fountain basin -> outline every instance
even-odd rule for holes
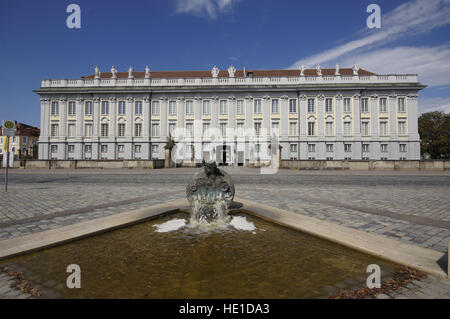
[[[339,289],[352,289],[365,287],[367,265],[376,263],[381,267],[383,280],[388,280],[396,267],[395,264],[292,229],[275,224],[236,210],[232,218],[242,223],[245,218],[247,225],[254,224],[253,228],[230,225],[221,227],[203,228],[185,226],[172,231],[158,232],[155,226],[185,219],[187,224],[190,215],[181,212],[168,215],[142,223],[4,261],[0,263],[23,273],[33,287],[38,287],[44,298],[323,298],[337,293]],[[80,289],[68,289],[65,284],[68,275],[65,270],[68,264],[80,265],[82,277]]]
[[[74,245],[84,245],[88,248],[100,245],[94,256],[91,251],[87,251],[83,254],[79,253],[69,254],[72,258],[61,259],[65,262],[51,267],[57,268],[59,278],[56,282],[58,289],[50,287],[47,291],[47,297],[53,296],[72,297],[94,297],[98,296],[111,297],[153,297],[158,296],[166,298],[174,295],[168,291],[174,287],[166,281],[166,290],[158,290],[150,293],[145,289],[145,294],[139,293],[131,293],[128,289],[122,290],[116,287],[123,286],[129,286],[129,281],[121,282],[111,274],[119,273],[124,277],[126,273],[133,274],[141,274],[141,280],[146,278],[140,271],[147,268],[156,269],[160,274],[169,269],[167,263],[163,263],[156,267],[143,266],[149,258],[168,255],[163,252],[177,252],[183,255],[183,250],[177,249],[183,246],[175,246],[170,249],[166,247],[145,255],[144,264],[139,265],[135,261],[124,265],[129,268],[106,269],[115,265],[120,265],[120,260],[128,260],[134,256],[141,255],[134,250],[131,240],[135,227],[146,227],[143,246],[157,242],[148,239],[149,234],[157,235],[156,239],[162,239],[177,234],[173,233],[158,233],[153,225],[160,224],[165,220],[179,219],[174,214],[180,212],[180,208],[188,210],[188,202],[183,199],[146,208],[106,217],[86,222],[8,240],[0,241],[0,264],[13,264],[26,271],[25,275],[31,274],[31,279],[38,285],[45,287],[52,284],[52,281],[42,283],[44,276],[48,271],[44,269],[31,271],[26,269],[26,265],[21,266],[17,261],[28,258],[35,258],[33,264],[38,265],[44,263],[44,260],[56,260],[58,259],[45,257],[45,254]],[[383,280],[387,280],[394,265],[388,262],[387,268],[383,266],[386,259],[395,263],[411,266],[438,276],[445,277],[446,273],[438,266],[437,261],[442,258],[442,253],[429,249],[421,248],[383,237],[332,224],[299,214],[286,211],[239,198],[235,199],[242,204],[240,208],[231,210],[231,214],[237,214],[250,220],[253,214],[258,222],[267,220],[269,225],[281,227],[275,224],[287,226],[281,228],[305,237],[306,233],[313,235],[303,238],[298,245],[288,245],[289,241],[279,244],[286,244],[288,249],[292,247],[301,247],[301,243],[317,240],[321,237],[320,241],[326,246],[330,243],[334,247],[348,249],[349,254],[364,252],[364,263],[370,259],[370,263],[379,263],[385,272]],[[97,255],[102,256],[102,250],[110,253],[103,260],[102,265],[98,265],[98,269],[105,268],[110,275],[105,277],[99,275],[91,279],[102,287],[104,280],[114,282],[114,288],[108,288],[110,294],[104,295],[104,291],[92,291],[92,293],[86,293],[85,286],[80,290],[85,291],[80,295],[65,295],[57,290],[65,287],[65,279],[69,276],[65,272],[65,267],[69,264],[80,262],[78,257],[93,256],[89,259],[95,259]],[[331,284],[327,283],[322,290],[314,289],[315,293],[310,294],[293,289],[297,298],[304,297],[324,297],[324,291],[328,291],[332,294],[338,285],[349,288],[354,285],[360,286],[362,277],[367,278],[366,270],[358,266],[358,273],[355,277],[349,276],[344,278],[350,282]],[[252,249],[251,243],[264,232],[260,230],[254,234],[249,231],[239,231],[235,239],[224,237],[223,247],[230,247],[229,240],[238,247],[245,247],[249,244]],[[296,258],[288,258],[288,267],[285,272],[278,268],[276,273],[288,273],[285,278],[303,280],[310,280],[307,270],[300,271],[295,267],[289,267],[289,263],[295,263],[296,259],[301,260],[308,254],[302,253]],[[203,259],[190,259],[184,256],[186,263],[181,262],[184,266],[169,272],[177,278],[184,272],[186,276],[196,272],[192,271],[185,272],[189,265],[198,265],[197,261]],[[252,259],[264,262],[265,258],[272,261],[276,265],[276,259],[270,252],[272,241],[265,241],[264,247],[254,249],[259,252],[270,249],[258,257]],[[197,291],[213,291],[209,296],[216,298],[225,296],[214,290],[214,286],[207,285]],[[201,252],[213,252],[212,248],[203,243],[204,246],[197,246],[197,256],[206,256]],[[244,280],[243,273],[235,269],[235,280],[230,282],[236,284]],[[264,283],[265,278],[270,278],[267,272],[259,272],[260,282]],[[287,292],[281,293],[277,289],[272,291],[278,294],[270,296],[276,298],[286,296]],[[190,294],[178,295],[178,298],[194,298],[195,294],[191,290]],[[333,254],[334,249],[322,249],[322,255]],[[244,256],[248,256],[248,249],[234,253]],[[116,240],[112,237],[103,239],[113,235],[126,238],[126,240]],[[84,284],[87,279],[85,275],[86,269],[81,265]],[[283,237],[282,232],[276,231],[279,235],[274,237],[275,241]],[[245,296],[245,289],[237,294],[228,296]],[[130,258],[122,254],[128,251],[133,252]],[[252,269],[245,264],[241,265],[240,269]],[[217,275],[210,277],[213,282],[221,276]],[[161,240],[161,246],[173,240]],[[235,241],[240,236],[248,236],[243,240]],[[228,268],[232,269],[237,264],[231,263]],[[254,292],[256,286],[252,284],[246,288],[251,287]],[[203,265],[201,269],[209,269],[211,265],[207,267]],[[82,251],[81,247],[74,250],[76,252]],[[256,274],[256,271],[251,271],[248,275]],[[56,248],[42,250],[42,249],[57,246]],[[10,257],[24,255],[23,257],[12,258]],[[116,254],[121,257],[115,261]],[[249,298],[256,298],[255,293]],[[127,246],[123,246],[127,242],[131,242]],[[236,236],[231,229],[231,235]],[[129,235],[119,235],[123,232]],[[198,293],[198,296],[208,297]],[[169,263],[176,259],[171,258]],[[219,263],[219,270],[220,268],[223,263]],[[185,214],[183,218],[189,219]],[[114,245],[118,242],[122,245]],[[283,251],[282,247],[277,251]],[[251,260],[247,264],[252,265]],[[295,268],[295,272],[289,270]],[[118,250],[112,253],[117,247]],[[189,238],[184,240],[189,242]],[[349,249],[342,246],[351,247]],[[266,270],[270,268],[266,265]],[[133,230],[130,234],[129,230]],[[283,286],[282,282],[279,286]]]

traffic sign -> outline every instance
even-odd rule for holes
[[[16,130],[16,126],[14,121],[12,121],[4,120],[3,123],[2,132],[4,136],[15,136]]]

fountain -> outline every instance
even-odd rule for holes
[[[235,191],[233,182],[229,174],[218,168],[215,162],[209,163],[202,161],[203,169],[195,174],[192,179],[186,187],[186,192],[187,198],[191,206],[191,223],[206,223],[211,224],[229,220],[227,211],[231,206],[234,197]]]

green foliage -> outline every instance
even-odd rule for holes
[[[418,120],[418,126],[421,139],[421,152],[424,156],[427,152],[433,159],[447,158],[446,159],[450,158],[450,115],[442,112],[436,111],[434,112],[428,112],[421,115]]]

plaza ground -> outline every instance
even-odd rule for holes
[[[273,175],[261,175],[259,169],[237,168],[225,168],[231,175],[235,184],[237,196],[279,208],[413,244],[443,252],[447,252],[450,233],[450,172],[416,171],[303,171],[284,169]],[[0,240],[16,237],[153,205],[185,197],[185,184],[198,169],[181,168],[177,169],[143,170],[10,170],[8,193],[2,192],[0,198]],[[429,276],[426,280],[414,282],[406,289],[387,297],[404,298],[450,298],[450,281]],[[7,278],[0,276],[0,297],[28,297],[8,288]],[[0,188],[4,183],[4,172],[0,177]]]

